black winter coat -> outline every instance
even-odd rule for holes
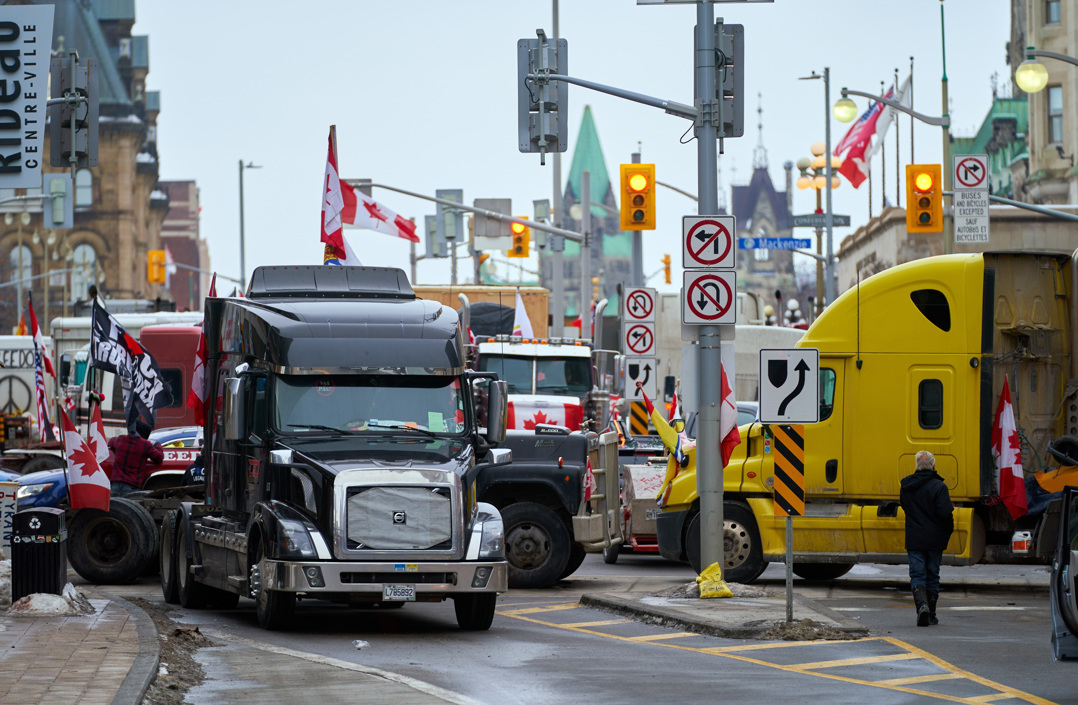
[[[900,503],[905,513],[905,545],[907,550],[941,551],[945,549],[954,527],[953,516],[953,506],[944,479],[933,470],[919,470],[901,480]]]

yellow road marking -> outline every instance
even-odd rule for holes
[[[900,660],[921,658],[952,674],[952,679],[966,679],[997,691],[999,693],[975,697],[961,697],[921,690],[888,681],[871,681],[808,669],[806,666],[821,668],[820,664],[839,665],[840,661],[826,661],[792,666],[779,664],[743,655],[738,652],[811,645],[835,645],[836,641],[787,642],[730,647],[713,647],[701,648],[669,643],[655,643],[663,640],[615,635],[582,627],[546,622],[527,615],[583,607],[577,603],[567,603],[551,607],[506,611],[502,615],[545,626],[616,640],[720,656],[787,672],[916,695],[925,698],[974,705],[1002,699],[1014,699],[1038,705],[1057,705],[1051,701],[1007,687],[958,668],[923,650],[891,637],[869,637],[841,642],[847,644],[882,641],[904,649],[908,654],[845,660],[850,664]],[[943,678],[927,677],[931,679],[917,682],[929,682]]]
[[[641,642],[647,642],[695,636],[699,636],[701,635],[693,632],[680,632],[676,633],[666,633],[642,636],[634,637],[630,637],[630,641]]]
[[[622,624],[628,623],[633,620],[625,619],[612,619],[614,620],[594,621],[588,622],[570,623],[561,626],[576,628]]]
[[[957,673],[949,672],[947,673],[936,674],[930,675],[913,677],[899,678],[876,681],[877,684],[896,685],[908,685],[954,679],[965,677]]]
[[[815,662],[795,664],[790,667],[792,668],[805,671],[848,666],[870,664],[895,661],[910,660],[921,658],[919,655],[908,653],[898,654],[884,655]]]

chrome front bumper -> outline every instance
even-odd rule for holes
[[[429,595],[474,593],[507,592],[507,562],[501,561],[423,562],[419,563],[389,562],[291,561],[265,560],[262,565],[264,586],[270,589],[288,592],[304,592],[316,597],[318,593],[357,593],[382,595],[384,585],[414,585],[416,596]],[[307,575],[308,568],[319,568],[322,586],[313,586]],[[489,569],[489,576],[485,581],[476,577],[479,569]]]

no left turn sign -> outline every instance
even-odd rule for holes
[[[736,230],[736,219],[732,216],[716,215],[714,216],[683,216],[683,267],[687,269],[701,268],[732,269],[735,265],[733,243]]]
[[[624,339],[626,355],[643,356],[653,354],[655,349],[655,340],[654,323],[635,323],[626,325]]]
[[[655,290],[648,288],[635,288],[627,290],[625,298],[624,322],[651,322],[655,320]]]
[[[701,325],[736,324],[736,274],[732,271],[685,271],[684,276],[682,294],[683,323]]]

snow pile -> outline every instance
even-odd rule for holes
[[[6,558],[0,561],[0,608],[5,608],[11,605],[11,562],[10,558]]]
[[[13,604],[7,612],[8,616],[27,617],[78,616],[93,614],[95,610],[83,594],[78,593],[71,583],[66,583],[62,595],[58,595],[43,593],[36,593],[21,598]]]

